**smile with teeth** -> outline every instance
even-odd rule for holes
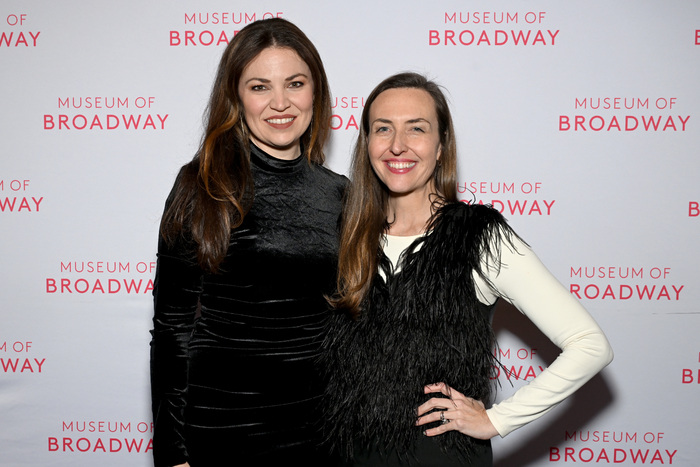
[[[287,118],[273,118],[267,119],[265,120],[269,123],[276,124],[284,124],[292,122],[294,119],[294,117],[289,117]]]
[[[386,163],[390,168],[395,169],[405,169],[413,167],[417,163],[413,162],[404,162],[394,161],[390,161]]]

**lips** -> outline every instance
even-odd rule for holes
[[[269,123],[278,124],[283,124],[288,123],[294,120],[293,118],[279,118],[277,119],[271,119],[265,120]]]
[[[401,174],[406,173],[413,169],[416,165],[416,161],[405,161],[392,160],[384,162],[391,173]]]
[[[283,115],[285,116],[273,117],[265,119],[266,123],[274,128],[279,129],[285,129],[290,127],[294,121],[296,117],[288,115]]]

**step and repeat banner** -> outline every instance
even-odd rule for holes
[[[8,466],[152,466],[149,353],[156,243],[163,204],[180,166],[192,158],[201,138],[203,113],[221,52],[240,28],[254,20],[279,16],[295,22],[314,41],[324,61],[333,93],[332,136],[327,148],[329,168],[346,174],[366,95],[384,77],[405,70],[422,72],[444,86],[453,111],[459,146],[459,192],[465,201],[489,203],[501,211],[559,279],[595,317],[609,336],[616,355],[614,362],[573,397],[536,422],[494,442],[496,465],[699,465],[700,357],[700,1],[469,1],[408,2],[404,0],[338,2],[237,0],[169,1],[3,0],[0,6],[0,246],[3,269],[0,298],[0,464]],[[514,308],[500,306],[493,321],[501,344],[499,356],[513,377],[500,376],[499,400],[536,377],[559,352]]]

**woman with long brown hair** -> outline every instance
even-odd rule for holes
[[[388,77],[373,90],[365,104],[351,168],[351,181],[342,221],[339,260],[338,293],[331,300],[337,311],[332,318],[325,344],[325,360],[329,375],[325,405],[330,443],[342,452],[349,466],[490,466],[493,460],[489,439],[496,435],[504,436],[549,411],[609,363],[613,355],[606,338],[591,316],[544,267],[528,246],[514,233],[497,210],[486,206],[458,202],[456,193],[457,157],[454,130],[448,104],[439,86],[416,73],[404,73]],[[506,401],[489,407],[498,360],[490,317],[497,299],[507,300],[530,318],[563,352],[544,372]]]
[[[341,200],[347,179],[323,167],[323,147],[330,131],[330,93],[322,61],[310,40],[292,23],[278,18],[253,22],[239,31],[223,53],[209,102],[205,133],[196,157],[182,168],[167,201],[161,224],[154,295],[155,308],[151,360],[155,466],[268,465],[295,463],[326,466],[328,459],[318,447],[318,400],[324,388],[315,366],[328,307],[323,296],[334,291]]]

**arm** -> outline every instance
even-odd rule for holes
[[[573,296],[553,277],[527,245],[518,239],[512,238],[516,251],[506,242],[501,241],[500,265],[482,263],[491,287],[475,272],[474,278],[479,298],[482,302],[493,303],[499,296],[509,301],[528,317],[545,335],[563,351],[549,367],[527,385],[522,387],[510,398],[486,410],[482,402],[466,396],[442,383],[430,384],[424,387],[425,394],[440,392],[449,398],[432,398],[418,408],[418,426],[437,421],[444,422],[440,426],[424,431],[427,436],[436,436],[453,429],[479,439],[489,439],[498,434],[503,437],[514,430],[542,416],[574,392],[610,362],[612,358],[612,351],[605,336],[593,319]]]
[[[613,356],[612,350],[600,327],[583,307],[545,267],[530,248],[518,239],[513,238],[517,253],[506,242],[502,242],[500,271],[489,267],[487,276],[495,289],[485,293],[485,283],[477,283],[484,296],[496,294],[511,303],[529,318],[562,352],[549,367],[527,385],[520,388],[512,397],[495,405],[485,412],[501,437],[545,414],[578,389],[609,363]]]
[[[154,312],[151,348],[151,372],[152,402],[154,426],[154,458],[156,467],[183,464],[187,458],[183,432],[185,401],[187,386],[188,347],[202,286],[202,270],[188,258],[184,245],[178,244],[171,248],[161,239],[158,248],[158,260],[153,292],[154,298]]]

